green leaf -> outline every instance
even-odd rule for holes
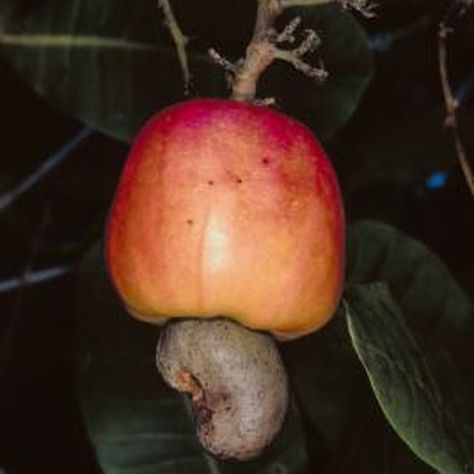
[[[342,448],[350,436],[350,425],[354,416],[367,399],[366,381],[358,360],[354,352],[347,330],[344,317],[344,312],[340,310],[329,324],[317,332],[300,339],[282,345],[284,359],[292,385],[303,415],[311,428],[308,433],[310,440],[308,444],[315,458],[339,456]],[[344,389],[341,391],[341,380],[344,380]]]
[[[185,99],[183,81],[175,47],[159,13],[156,2],[144,0],[132,2],[125,0],[43,0],[33,4],[27,0],[6,0],[1,7],[0,48],[24,79],[55,105],[92,126],[119,139],[130,140],[144,121],[159,109]],[[371,56],[365,34],[353,17],[333,5],[291,10],[285,18],[302,14],[305,28],[315,28],[322,38],[321,56],[331,75],[322,88],[285,65],[277,64],[264,75],[259,97],[274,95],[285,111],[306,122],[323,138],[330,136],[344,124],[355,109],[371,75],[372,67]],[[194,87],[200,96],[224,97],[228,95],[223,71],[208,59],[208,47],[215,47],[225,54],[242,56],[252,26],[255,4],[253,0],[221,2],[217,0],[186,0],[176,6],[179,21],[185,33],[193,38],[188,49]],[[311,55],[307,60],[316,61],[318,56]]]
[[[360,221],[349,227],[347,236],[348,248],[347,276],[349,285],[383,281],[388,284],[391,292],[407,316],[409,325],[415,332],[426,335],[427,343],[434,349],[444,348],[460,363],[471,357],[472,353],[470,341],[473,335],[474,313],[472,302],[468,299],[443,262],[422,243],[395,228],[380,222],[372,221]]]
[[[328,78],[321,86],[316,86],[313,80],[306,77],[287,64],[275,63],[270,73],[262,78],[262,95],[275,97],[289,115],[295,116],[314,129],[319,138],[325,139],[333,135],[350,117],[356,109],[361,97],[372,77],[372,55],[369,49],[367,37],[364,31],[350,13],[343,12],[338,4],[333,3],[309,8],[310,7],[289,9],[282,17],[281,26],[295,16],[301,16],[305,28],[313,29],[321,37],[322,45],[315,53],[308,55],[307,63],[318,65],[318,60],[322,60],[325,68],[330,73]]]
[[[412,453],[383,427],[380,415],[366,412],[372,403],[370,388],[352,345],[341,310],[331,322],[319,332],[282,346],[284,358],[290,376],[295,397],[303,418],[307,448],[313,466],[319,469],[330,463],[347,472],[348,466],[362,472],[381,472],[384,468],[397,472],[429,473]],[[469,372],[472,351],[469,346],[469,329],[472,318],[472,306],[441,261],[423,245],[394,228],[381,223],[367,221],[353,224],[348,228],[348,272],[350,284],[386,280],[407,316],[406,323],[417,337],[423,337],[423,348],[437,354],[435,362],[440,358],[454,369],[445,378],[451,389],[452,399],[461,398],[466,387],[463,382],[455,383],[455,371]],[[109,360],[96,370],[96,380],[110,380],[118,386],[111,385],[105,392],[111,397],[123,388],[122,377],[113,373],[122,366],[119,355],[126,346],[127,357],[136,356],[141,360],[148,360],[151,377],[140,371],[125,376],[140,388],[139,393],[129,395],[133,399],[145,391],[146,380],[158,385],[151,362],[157,335],[145,325],[131,320],[123,310],[105,278],[103,266],[97,253],[89,271],[84,271],[91,256],[85,261],[81,272],[82,290],[78,299],[81,309],[83,332],[82,342],[86,342],[87,349],[82,351],[81,360],[89,360],[86,354],[98,354],[99,360]],[[285,446],[301,467],[308,462],[301,428],[299,424],[293,435],[286,434],[275,445],[280,457]],[[378,442],[366,443],[355,442],[360,437],[371,437],[374,432]],[[81,398],[84,406],[95,394],[89,391],[91,397]],[[357,455],[350,454],[354,442],[358,450]],[[376,451],[378,462],[369,460]],[[95,381],[89,386],[97,388],[101,385]],[[265,455],[261,462],[269,463]],[[465,367],[457,362],[465,360]]]
[[[353,427],[352,435],[340,456],[335,460],[333,465],[337,466],[337,472],[351,472],[369,474],[391,473],[408,474],[436,474],[435,470],[417,457],[398,436],[387,422],[375,400],[366,404],[366,405]]]
[[[79,395],[87,430],[101,466],[106,474],[115,474],[129,472],[140,474],[155,474],[180,472],[205,473],[242,473],[242,463],[217,461],[202,450],[196,437],[192,414],[186,397],[168,388],[161,379],[155,367],[155,347],[159,331],[156,327],[135,321],[124,312],[107,279],[99,244],[86,255],[80,269],[77,285],[77,300],[80,334],[78,355],[79,365]],[[300,473],[306,467],[307,459],[303,430],[296,405],[292,403],[282,431],[273,444],[257,460],[245,463],[245,471],[249,473]]]
[[[393,431],[373,398],[370,387],[352,344],[342,309],[323,330],[300,340],[282,346],[288,372],[305,421],[308,450],[315,465],[314,472],[360,472],[366,474],[378,474],[385,472],[412,474],[434,474],[435,471],[417,457]]]
[[[468,380],[472,375],[471,364],[473,353],[471,341],[473,316],[472,305],[441,260],[421,243],[393,227],[376,221],[361,221],[349,225],[347,231],[348,256],[347,286],[378,281],[386,281],[407,317],[407,323],[417,335],[423,335],[425,347],[438,354],[450,368],[448,379],[455,397],[470,396]],[[364,422],[366,408],[372,396],[347,332],[343,311],[339,311],[328,325],[316,333],[282,346],[285,360],[305,420],[308,424],[309,446],[312,455],[320,460],[327,457],[343,464],[356,437],[370,436],[373,428],[364,428],[366,422],[369,427],[375,422],[370,417]],[[387,435],[385,444],[362,443],[360,449],[368,452],[358,452],[359,472],[380,472],[389,466],[397,473],[397,466],[413,466],[413,472],[424,472],[416,458],[393,437]],[[380,462],[367,463],[375,451]],[[461,373],[454,390],[455,372]],[[351,455],[348,465],[352,466],[356,458]],[[369,471],[369,463],[373,470]]]
[[[33,7],[26,1],[16,2],[3,24],[0,40],[3,52],[11,61],[24,79],[54,104],[93,127],[122,140],[129,140],[143,121],[160,108],[183,99],[184,86],[180,76],[181,72],[176,53],[162,22],[156,2],[145,1],[107,0],[99,2],[92,0],[45,0]],[[195,84],[203,95],[222,95],[225,91],[225,83],[222,72],[207,57],[196,53],[190,58]]]
[[[457,412],[456,400],[452,398],[452,394],[441,385],[440,376],[437,372],[437,362],[432,353],[425,350],[422,343],[406,323],[401,311],[385,284],[374,283],[355,287],[348,293],[349,307],[347,312],[349,331],[358,355],[366,370],[372,387],[385,415],[399,435],[419,457],[434,468],[446,474],[470,473],[474,472],[474,457],[468,440],[470,428],[464,414]]]

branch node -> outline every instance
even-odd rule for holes
[[[308,53],[316,50],[322,43],[320,38],[315,31],[310,29],[305,29],[306,38],[302,42],[299,47],[297,47],[294,51],[295,56],[301,57]]]
[[[284,43],[291,44],[296,42],[295,34],[302,21],[300,17],[294,18],[278,33],[273,26],[275,19],[285,8],[285,4],[280,0],[259,0],[255,30],[252,39],[247,48],[245,57],[238,63],[234,64],[230,63],[212,50],[211,55],[216,62],[234,75],[232,86],[232,96],[234,100],[255,102],[256,88],[259,77],[274,60],[278,59],[288,62],[299,71],[319,82],[323,81],[329,74],[321,67],[313,67],[301,59],[308,53],[312,52],[321,45],[321,40],[314,30],[304,30],[305,37],[299,45],[292,49],[283,49],[278,46]],[[266,104],[274,103],[266,100]]]
[[[278,58],[289,63],[297,70],[319,83],[323,83],[329,75],[328,71],[324,67],[321,61],[318,67],[312,66],[301,59],[299,53],[294,51],[285,51],[277,50],[277,56]]]
[[[277,34],[273,41],[276,44],[288,43],[291,44],[296,41],[294,34],[297,29],[301,23],[302,20],[301,17],[296,17],[290,21],[282,31],[281,33]]]

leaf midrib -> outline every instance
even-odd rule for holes
[[[0,36],[0,45],[8,45],[33,48],[42,48],[46,47],[55,48],[101,48],[134,50],[153,51],[158,50],[157,46],[151,44],[114,37],[105,37],[94,35],[45,34],[40,33],[36,34],[22,34],[2,33]]]

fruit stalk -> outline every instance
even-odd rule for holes
[[[257,83],[259,77],[269,65],[273,62],[274,58],[273,48],[269,47],[268,34],[275,20],[282,10],[279,0],[258,0],[258,5],[256,21],[252,38],[246,50],[246,55],[242,64],[234,78],[232,89],[232,98],[235,100],[252,102],[255,98]]]
[[[229,68],[234,74],[231,98],[238,101],[255,102],[256,97],[257,83],[260,77],[270,64],[277,59],[291,63],[295,68],[318,81],[323,81],[328,73],[323,69],[310,66],[302,60],[303,56],[317,47],[320,42],[318,37],[314,31],[306,30],[306,37],[298,47],[288,50],[282,49],[278,46],[284,43],[292,43],[296,40],[293,35],[302,19],[296,18],[290,22],[284,30],[278,34],[274,28],[274,23],[277,17],[284,11],[282,0],[259,0],[254,31],[252,38],[247,48],[245,57],[235,65]],[[265,102],[274,101],[268,98]],[[215,51],[212,56],[216,56]]]

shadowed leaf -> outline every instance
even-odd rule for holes
[[[130,140],[144,121],[159,109],[185,99],[183,79],[176,51],[155,2],[144,0],[133,2],[122,0],[45,0],[33,4],[26,0],[8,0],[0,9],[3,19],[0,29],[0,49],[26,81],[55,105],[92,126],[119,139]],[[311,80],[279,63],[264,75],[259,97],[274,95],[283,109],[312,126],[321,138],[327,138],[340,128],[354,111],[371,75],[371,58],[365,34],[351,15],[341,13],[340,8],[331,5],[314,8],[291,9],[290,16],[303,15],[305,28],[314,28],[321,34],[324,44],[320,53],[331,76],[321,88]],[[217,97],[228,96],[223,70],[210,61],[207,51],[208,47],[226,48],[242,56],[248,39],[247,31],[253,21],[255,2],[250,0],[230,2],[220,16],[218,0],[187,0],[177,6],[178,19],[185,33],[192,38],[188,51],[194,88],[200,96]],[[313,55],[309,60],[316,61],[318,57]],[[213,10],[213,15],[202,14]]]
[[[442,385],[443,377],[438,371],[439,362],[430,352],[426,351],[418,337],[406,323],[400,309],[385,284],[373,283],[354,287],[348,294],[349,307],[347,311],[349,330],[355,349],[365,368],[375,394],[386,417],[399,435],[417,455],[434,468],[446,474],[469,473],[474,472],[473,454],[469,445],[469,422],[466,418],[466,413],[457,411],[458,402],[453,393]]]

